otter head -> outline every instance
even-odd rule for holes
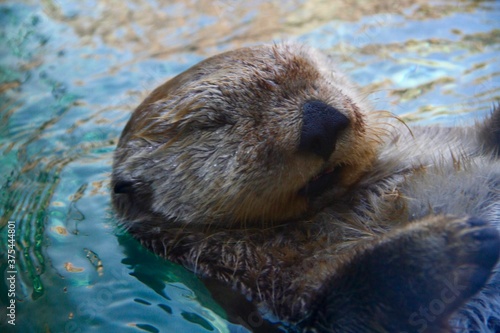
[[[354,185],[374,160],[376,146],[376,134],[370,125],[370,115],[352,83],[338,71],[327,57],[307,47],[293,44],[281,44],[245,48],[221,54],[205,60],[160,86],[136,109],[121,136],[115,156],[113,172],[113,202],[120,215],[129,220],[159,219],[167,223],[215,223],[225,226],[283,222],[304,215],[315,202],[326,195],[333,200]]]

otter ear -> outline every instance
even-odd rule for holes
[[[494,105],[493,111],[489,118],[481,125],[481,131],[480,136],[482,143],[486,149],[494,151],[496,154],[500,154],[500,104]]]
[[[114,185],[113,189],[115,194],[124,193],[131,193],[135,190],[133,188],[134,182],[130,181],[118,180]]]

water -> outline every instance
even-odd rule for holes
[[[131,111],[152,88],[209,55],[240,46],[283,39],[302,41],[325,50],[359,83],[378,109],[390,110],[409,122],[454,124],[466,124],[487,114],[493,102],[500,100],[500,1],[372,1],[290,1],[286,3],[255,1],[244,4],[235,0],[170,2],[167,6],[156,0],[102,1],[45,1],[5,1],[0,4],[0,249],[0,330],[24,332],[246,332],[244,328],[229,323],[224,312],[194,275],[180,267],[154,256],[118,228],[110,208],[109,180],[113,150]],[[10,302],[8,277],[16,270],[16,326],[9,325],[6,307]],[[15,267],[9,267],[7,252],[12,229],[15,233]]]

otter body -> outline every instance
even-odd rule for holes
[[[114,206],[125,228],[152,251],[184,266],[208,280],[223,284],[244,295],[263,312],[267,311],[305,331],[332,332],[405,332],[494,331],[500,329],[500,275],[494,272],[500,249],[500,108],[496,108],[486,122],[463,128],[422,127],[409,128],[388,113],[372,110],[349,81],[327,57],[308,47],[293,43],[240,49],[209,58],[160,86],[136,109],[121,136],[115,155],[112,179]]]

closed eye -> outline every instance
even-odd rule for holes
[[[198,117],[191,119],[188,124],[185,124],[190,128],[196,130],[208,131],[212,131],[226,126],[234,126],[236,123],[236,121],[227,115],[222,113],[216,113],[218,114],[201,115]]]

